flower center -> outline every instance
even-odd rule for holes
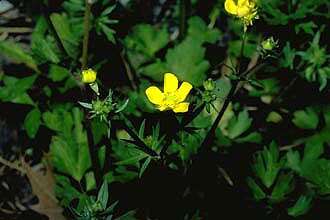
[[[174,93],[166,93],[164,97],[164,98],[163,102],[165,106],[170,108],[174,108],[175,106],[178,102],[178,96]]]

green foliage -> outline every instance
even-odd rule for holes
[[[310,196],[303,195],[299,197],[299,198],[293,206],[288,209],[288,214],[291,216],[296,217],[301,216],[307,213],[311,207],[312,203],[312,197]]]
[[[60,171],[64,173],[68,174],[78,181],[82,179],[85,174],[87,170],[91,165],[88,149],[87,142],[87,137],[85,132],[82,126],[82,114],[80,110],[76,108],[73,108],[72,111],[68,111],[63,108],[59,107],[50,112],[45,112],[43,115],[43,119],[47,127],[57,132],[57,136],[53,136],[50,148],[54,166]]]
[[[33,54],[34,59],[38,61],[38,65],[47,62],[56,63],[56,64],[60,62],[61,55],[54,38],[52,35],[48,35],[47,33],[48,29],[48,25],[46,19],[43,17],[39,17],[36,24],[35,28],[32,34],[31,45],[31,50]]]
[[[319,30],[315,35],[311,43],[310,42],[310,47],[305,51],[301,51],[297,52],[297,55],[299,55],[306,66],[305,68],[306,68],[304,72],[304,77],[309,81],[318,81],[320,85],[319,89],[322,90],[326,87],[327,83],[327,79],[330,78],[330,74],[329,61],[330,56],[326,53],[326,47],[319,45],[321,32]]]
[[[284,160],[280,159],[279,156],[279,152],[277,148],[276,142],[272,142],[269,147],[270,148],[265,147],[263,151],[257,153],[254,159],[254,163],[252,166],[253,170],[256,175],[262,182],[267,188],[271,187],[274,183],[282,166],[284,162]]]
[[[157,81],[161,81],[165,72],[175,72],[180,80],[187,81],[196,86],[201,86],[206,77],[206,72],[210,66],[209,62],[205,58],[205,48],[201,45],[206,42],[213,43],[219,38],[220,31],[216,29],[208,29],[203,20],[198,17],[193,17],[188,20],[188,24],[189,24],[187,37],[173,48],[168,49],[163,62],[159,59],[157,59],[152,63],[139,69],[138,72]],[[133,66],[137,69],[143,64],[153,60],[149,58],[154,56],[157,51],[166,46],[169,41],[169,36],[166,27],[157,32],[156,29],[149,25],[139,25],[134,28],[132,34],[125,38],[125,46],[129,49],[128,56]]]
[[[5,41],[0,41],[0,52],[1,54],[18,63],[23,63],[32,69],[38,72],[38,69],[36,64],[34,60],[28,52],[23,49],[21,45],[13,41],[9,40]]]
[[[297,111],[293,113],[294,117],[292,120],[293,123],[298,127],[304,129],[316,129],[317,125],[318,125],[319,121],[318,115],[313,108],[306,108],[308,109],[304,110]]]
[[[26,77],[22,78],[18,78],[10,76],[4,76],[2,80],[3,80],[4,86],[0,87],[0,99],[4,102],[10,102],[18,104],[34,105],[33,101],[27,92],[33,85],[37,77],[36,75]]]
[[[302,2],[293,0],[291,0],[284,2],[280,0],[275,0],[271,1],[259,1],[260,7],[265,14],[264,17],[269,24],[274,25],[286,25],[289,21],[294,20],[302,19],[311,14],[317,9],[326,5],[327,1],[325,0],[307,0]],[[298,10],[294,10],[294,8],[297,9]]]
[[[25,119],[24,122],[24,126],[28,135],[30,138],[34,138],[36,135],[38,131],[39,127],[41,123],[41,113],[39,109],[38,108],[34,108],[27,114]]]
[[[330,17],[326,10],[330,6],[328,0],[288,0],[258,1],[258,13],[260,20],[244,29],[241,21],[224,12],[223,1],[211,3],[209,10],[200,11],[196,0],[192,1],[188,8],[182,8],[182,2],[159,1],[142,16],[135,11],[144,4],[140,1],[121,0],[115,3],[104,0],[96,1],[74,0],[66,0],[54,10],[51,1],[33,2],[25,1],[19,6],[37,5],[38,10],[31,10],[32,16],[25,20],[27,27],[11,27],[4,16],[0,42],[0,98],[5,110],[1,116],[12,115],[10,111],[20,105],[25,115],[7,121],[16,123],[18,132],[24,131],[30,140],[18,141],[34,146],[26,151],[34,164],[44,148],[39,148],[41,132],[50,143],[49,155],[56,182],[54,198],[58,198],[61,206],[72,211],[73,218],[91,220],[134,220],[135,211],[124,210],[124,206],[118,211],[112,195],[112,184],[124,189],[121,193],[130,193],[125,189],[133,183],[144,183],[144,178],[154,171],[169,171],[185,180],[194,180],[202,177],[190,171],[191,165],[202,164],[211,157],[210,165],[223,166],[222,176],[232,186],[231,176],[242,175],[232,173],[235,169],[227,169],[221,159],[248,148],[247,153],[273,141],[252,156],[249,177],[244,177],[254,199],[269,211],[286,210],[289,216],[302,218],[311,208],[314,201],[320,202],[330,196],[330,160],[327,154],[330,143],[330,108],[327,102],[330,73],[327,41],[329,26],[325,21]],[[189,111],[184,113],[161,112],[148,100],[145,90],[151,85],[163,85],[165,72],[173,72],[182,81],[190,82],[194,86],[185,102],[189,102]],[[187,181],[177,185],[184,202],[197,196],[204,199],[204,190]],[[187,202],[187,213],[180,212],[180,219],[199,219],[212,216],[207,207],[192,207]],[[81,82],[82,63],[98,72],[96,81],[90,84]],[[84,21],[86,6],[91,8],[89,21]],[[82,41],[87,35],[85,25],[89,22],[88,46]],[[82,58],[82,49],[88,48],[87,59]],[[220,175],[209,172],[201,181],[208,182],[209,175]],[[153,213],[153,206],[138,213]],[[104,46],[112,51],[95,51]],[[147,219],[164,217],[160,216],[143,216]],[[221,119],[218,125],[214,122],[216,118]],[[211,186],[221,186],[216,181]],[[205,173],[213,170],[204,169]]]
[[[143,64],[151,60],[157,51],[158,51],[167,45],[169,41],[169,35],[167,31],[165,26],[159,28],[146,24],[139,24],[132,29],[132,33],[124,39],[124,43],[127,49],[127,55],[133,67],[136,68],[140,67]]]
[[[74,59],[78,56],[78,52],[79,40],[73,31],[66,15],[63,14],[53,13],[50,17],[52,23],[54,27],[56,32],[59,37],[67,55]]]

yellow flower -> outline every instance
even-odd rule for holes
[[[146,89],[146,94],[151,103],[155,104],[157,109],[161,111],[170,110],[176,113],[187,112],[189,107],[189,102],[184,102],[187,96],[192,88],[191,84],[187,82],[183,82],[179,88],[178,85],[178,79],[174,74],[170,73],[165,73],[164,78],[164,93],[158,87],[152,86]]]
[[[255,1],[256,0],[226,0],[225,3],[225,10],[229,13],[243,20],[243,21],[246,26],[251,25],[252,25],[253,20],[257,18],[257,7]]]
[[[88,70],[83,70],[82,73],[82,82],[85,83],[94,83],[96,79],[97,74],[94,70],[90,69],[86,69]]]

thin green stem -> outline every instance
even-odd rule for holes
[[[180,21],[179,26],[179,39],[182,40],[184,38],[186,30],[186,20],[187,4],[187,0],[179,0],[180,2],[180,18],[179,23]]]
[[[93,135],[92,131],[90,118],[88,117],[88,113],[85,109],[85,123],[87,135],[88,145],[90,156],[91,159],[93,172],[95,177],[96,185],[98,188],[100,185],[102,180],[101,169],[98,158],[97,149],[95,149]],[[91,4],[89,0],[85,0],[85,11],[83,24],[84,30],[83,41],[82,58],[81,62],[82,64],[81,68],[82,70],[87,69],[88,57],[88,50],[89,38],[90,24],[91,8]],[[85,92],[84,90],[87,101],[89,99],[86,89]]]
[[[200,149],[205,152],[207,146],[211,146],[213,138],[214,138],[216,129],[218,126],[227,108],[234,97],[237,91],[237,89],[239,85],[240,80],[235,80],[231,81],[233,82],[230,90],[217,116],[210,129],[203,140]],[[242,42],[240,56],[237,67],[237,71],[238,79],[244,75],[249,74],[250,70],[244,71],[242,74],[240,71],[240,64],[243,56],[246,36],[245,30],[242,38]]]
[[[242,37],[242,42],[241,46],[240,55],[238,61],[236,72],[239,74],[240,72],[241,65],[244,55],[244,50],[246,38],[246,32],[245,29]]]
[[[83,25],[84,29],[83,45],[82,56],[82,62],[81,60],[83,70],[87,68],[88,56],[88,51],[89,37],[90,23],[91,9],[91,5],[89,1],[90,0],[85,0],[85,9]]]

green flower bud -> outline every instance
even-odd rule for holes
[[[210,91],[214,90],[216,86],[215,82],[211,79],[209,79],[205,81],[204,80],[203,85],[205,90]]]
[[[278,42],[273,39],[275,38],[271,37],[269,38],[268,38],[265,40],[261,42],[261,45],[264,50],[269,51],[273,50],[276,46],[277,47]]]

